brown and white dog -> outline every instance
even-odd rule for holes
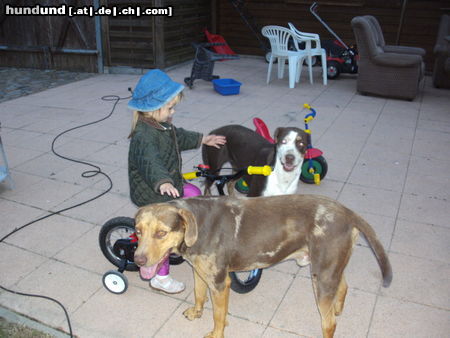
[[[273,167],[272,174],[266,177],[261,175],[244,176],[245,181],[250,185],[248,197],[263,196],[269,196],[295,193],[301,172],[301,168],[308,142],[308,134],[299,128],[289,127],[285,128],[281,127],[276,129],[274,136],[276,144],[271,143],[263,137],[252,130],[240,125],[228,125],[212,131],[211,134],[222,135],[226,137],[227,143],[219,149],[213,147],[203,146],[202,150],[203,162],[209,166],[212,172],[218,171],[226,162],[230,162],[233,168],[237,170],[250,166],[258,166],[269,165]],[[205,194],[209,194],[212,182],[206,181]]]
[[[203,197],[175,200],[166,203],[154,204],[141,208],[136,215],[136,232],[139,239],[134,259],[139,266],[149,266],[159,263],[172,252],[180,254],[191,263],[194,271],[195,290],[195,306],[185,310],[184,315],[190,320],[201,317],[209,288],[212,299],[213,307],[214,329],[205,337],[214,338],[222,338],[224,334],[231,282],[229,271],[246,271],[258,268],[264,268],[285,260],[294,259],[301,265],[310,264],[311,275],[317,304],[322,320],[323,337],[333,337],[336,325],[335,316],[341,314],[347,290],[347,285],[343,273],[352,253],[352,249],[360,231],[365,236],[377,259],[381,270],[385,287],[389,286],[392,279],[392,271],[387,255],[371,226],[357,214],[336,201],[325,197],[314,195],[283,195],[279,196],[235,199],[230,197]]]

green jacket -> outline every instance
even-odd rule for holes
[[[162,183],[171,183],[179,192],[182,197],[183,191],[183,180],[181,171],[182,163],[180,152],[184,150],[199,148],[201,144],[202,134],[178,128],[168,123],[159,123],[153,120],[139,120],[133,133],[131,140],[129,149],[128,166],[130,193],[132,202],[139,207],[152,203],[166,202],[174,198],[167,195],[161,195],[159,189]]]

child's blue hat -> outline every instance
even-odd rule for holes
[[[157,110],[169,102],[179,93],[184,89],[183,85],[173,81],[166,73],[158,69],[155,69],[148,72],[143,76],[142,76],[134,90],[132,95],[132,99],[128,102],[128,107],[133,110],[148,112]]]

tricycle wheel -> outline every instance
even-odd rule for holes
[[[229,275],[231,279],[231,289],[236,292],[240,294],[244,294],[250,292],[256,287],[260,280],[262,273],[263,269],[255,269],[250,271],[234,272],[230,272]]]
[[[104,224],[101,229],[99,235],[99,244],[102,252],[107,259],[113,264],[118,267],[120,267],[122,260],[126,259],[125,271],[136,271],[140,268],[134,263],[133,257],[127,257],[126,252],[116,244],[120,240],[124,246],[132,246],[132,236],[135,232],[135,222],[133,218],[127,217],[115,217]],[[137,241],[136,246],[137,248]]]
[[[117,294],[121,294],[125,292],[127,290],[128,286],[128,281],[126,276],[118,271],[110,270],[103,275],[103,279],[102,279],[104,287],[109,291],[112,293]]]
[[[327,75],[328,79],[336,79],[339,75],[341,71],[341,66],[338,61],[330,60],[332,61],[327,61]]]
[[[321,181],[326,176],[328,168],[327,162],[323,156],[319,156],[312,159],[312,165],[314,169],[315,173],[319,173]],[[313,174],[309,172],[309,160],[305,159],[303,162],[301,170],[300,180],[305,183],[309,184],[313,184],[315,183]]]
[[[242,178],[235,183],[235,189],[239,192],[243,194],[247,194],[249,191],[249,187],[245,180]]]

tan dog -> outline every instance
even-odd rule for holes
[[[218,338],[224,337],[231,279],[228,274],[231,271],[246,271],[258,268],[264,268],[284,260],[295,259],[300,265],[311,264],[311,275],[318,308],[322,319],[323,337],[333,337],[336,325],[335,316],[342,312],[347,289],[347,285],[343,273],[352,253],[352,248],[358,237],[359,231],[363,233],[375,254],[381,269],[385,287],[389,286],[392,278],[392,270],[387,256],[375,233],[368,223],[355,213],[334,200],[325,197],[313,195],[282,195],[282,196],[235,199],[227,197],[202,197],[172,201],[167,203],[155,204],[141,208],[136,215],[136,231],[139,238],[139,244],[135,254],[135,262],[141,266],[148,266],[161,262],[171,251],[180,254],[193,265],[195,286],[195,306],[186,310],[183,314],[190,320],[201,317],[209,288],[213,304],[214,330],[205,337]]]

